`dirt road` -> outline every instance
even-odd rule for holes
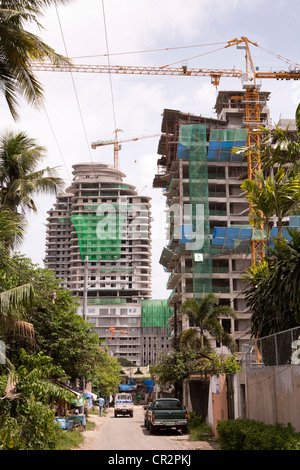
[[[181,435],[178,431],[172,430],[164,431],[160,431],[151,436],[149,432],[144,426],[144,410],[142,406],[135,406],[133,419],[127,416],[119,416],[115,418],[112,410],[108,410],[106,416],[89,415],[89,420],[95,422],[96,426],[94,430],[83,432],[84,441],[78,450],[175,450],[179,451],[194,450],[215,450],[217,447],[203,441],[191,441],[189,435]]]

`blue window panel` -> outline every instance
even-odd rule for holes
[[[231,161],[238,162],[242,162],[243,160],[243,155],[239,154],[236,154],[232,153],[231,156]]]
[[[179,142],[178,141],[177,154],[177,158],[183,160],[188,160],[189,156],[189,152],[188,148],[184,146],[184,145]]]
[[[246,140],[238,140],[240,141],[236,140],[238,141],[234,141],[233,146],[235,148],[243,147],[246,146]]]
[[[219,141],[210,141],[209,144],[209,150],[216,150],[221,148],[221,142]]]
[[[222,142],[222,146],[221,150],[223,150],[221,151],[226,150],[230,149],[231,150],[233,146],[233,141],[224,141]]]
[[[208,161],[219,161],[220,154],[219,150],[213,151],[209,150],[208,153],[207,157]]]
[[[220,161],[230,161],[231,157],[231,151],[229,150],[225,151],[221,151],[220,157]]]
[[[194,235],[193,232],[193,224],[184,224],[186,225],[181,225],[180,230],[180,244],[190,243],[193,242]]]

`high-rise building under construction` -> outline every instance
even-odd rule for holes
[[[160,262],[169,274],[167,286],[171,291],[167,304],[174,307],[173,328],[177,334],[189,327],[188,318],[180,313],[180,307],[185,300],[192,297],[199,300],[209,293],[215,293],[220,300],[220,304],[230,305],[236,310],[237,320],[225,318],[221,319],[224,329],[233,335],[241,353],[243,343],[250,338],[251,313],[247,308],[243,290],[246,284],[242,277],[245,271],[251,264],[250,244],[253,237],[253,228],[249,223],[249,203],[241,189],[241,182],[247,178],[247,163],[239,153],[235,153],[234,149],[246,146],[248,132],[243,110],[245,95],[245,91],[219,91],[215,107],[217,118],[209,118],[169,109],[164,109],[161,128],[162,135],[158,147],[157,173],[153,180],[153,187],[162,189],[166,198],[167,214],[168,242],[161,254]],[[271,126],[267,104],[270,94],[266,92],[259,92],[259,101],[261,121],[255,125]],[[213,348],[220,346],[212,341]]]
[[[124,174],[108,165],[99,163],[82,163],[73,165],[73,182],[66,192],[59,195],[54,206],[49,212],[46,239],[46,250],[45,263],[48,269],[53,270],[57,278],[64,279],[62,285],[79,297],[81,302],[79,313],[84,315],[93,325],[100,338],[106,341],[112,353],[117,357],[124,357],[137,365],[141,365],[142,350],[141,337],[141,311],[142,299],[151,299],[151,226],[150,198],[137,193],[135,187],[123,181]]]

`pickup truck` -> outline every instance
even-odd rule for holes
[[[133,417],[133,411],[134,407],[133,400],[131,394],[123,393],[118,393],[120,394],[116,394],[115,398],[114,411],[114,415],[116,418],[118,414],[126,415],[127,414]]]
[[[157,430],[161,429],[172,428],[181,429],[182,434],[186,434],[188,429],[187,426],[187,411],[183,409],[181,404],[179,400],[172,398],[161,398],[155,400],[147,406],[145,411],[144,422],[145,426],[150,432],[151,435]]]

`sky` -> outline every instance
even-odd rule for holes
[[[259,45],[250,47],[254,65],[263,69],[284,70],[290,65],[278,57],[289,59],[296,64],[300,63],[300,33],[299,26],[300,2],[296,0],[253,0],[249,2],[233,0],[74,0],[67,5],[47,8],[40,20],[43,29],[38,30],[30,24],[27,28],[37,34],[57,52],[71,58],[75,64],[82,64],[158,66],[169,65],[180,68],[183,64],[193,68],[235,68],[245,70],[245,51],[234,47],[224,48],[228,41],[245,36]],[[98,140],[113,140],[115,128],[121,129],[118,139],[127,139],[160,133],[162,114],[165,108],[215,118],[214,106],[218,90],[242,90],[240,79],[223,77],[217,90],[208,77],[162,76],[145,75],[141,76],[40,71],[35,74],[44,87],[44,106],[39,110],[22,102],[19,109],[20,118],[16,123],[11,117],[4,99],[0,94],[1,133],[8,128],[25,132],[47,148],[47,155],[41,167],[58,167],[59,175],[64,179],[67,189],[72,179],[72,165],[81,162],[101,162],[113,165],[113,145],[91,150],[91,143]],[[152,298],[168,298],[170,291],[166,290],[167,275],[159,263],[160,254],[165,243],[165,198],[160,189],[152,189],[152,183],[157,167],[159,136],[122,144],[119,154],[119,169],[126,174],[125,182],[136,186],[137,191],[152,198]],[[38,213],[28,215],[28,228],[25,242],[17,249],[42,267],[45,251],[47,212],[55,202],[55,195],[37,197]],[[280,118],[293,119],[300,99],[300,82],[264,79],[260,90],[272,92],[269,105],[272,122],[277,123]]]

